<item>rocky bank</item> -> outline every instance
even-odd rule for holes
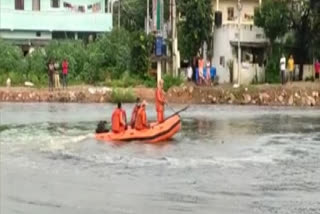
[[[282,106],[320,106],[320,82],[311,83],[309,82],[303,82],[299,83],[296,83],[284,85],[258,85],[244,86],[240,88],[233,88],[230,86],[204,87],[196,87],[192,85],[188,85],[181,87],[174,87],[170,89],[167,94],[170,100],[180,103],[216,104],[225,104],[248,105]]]
[[[320,106],[320,82],[303,82],[299,83],[288,84],[284,86],[280,85],[256,85],[246,86],[238,88],[234,88],[230,85],[226,85],[211,87],[200,87],[193,84],[186,84],[179,87],[174,87],[170,88],[166,95],[169,102],[174,103],[203,104],[224,104],[247,105],[283,106]],[[76,87],[71,87],[67,90],[59,90],[50,92],[46,89],[25,88],[25,87],[0,88],[0,102],[81,102],[79,103],[93,102],[101,103],[110,102],[112,89],[106,87],[78,86]],[[152,102],[154,97],[154,89],[146,88],[133,88],[135,95]]]

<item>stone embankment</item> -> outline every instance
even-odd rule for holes
[[[305,82],[301,83],[288,84],[284,86],[278,85],[255,85],[238,88],[233,88],[229,85],[210,87],[199,87],[192,84],[188,84],[178,87],[174,87],[170,88],[166,95],[167,99],[170,103],[210,104],[223,104],[246,105],[282,106],[320,106],[320,82],[311,83]],[[4,88],[0,88],[0,101],[5,102],[78,102],[82,103],[87,102],[105,103],[110,101],[112,89],[105,87],[99,88],[88,86],[71,87],[67,90],[59,90],[50,92],[46,89],[38,89],[21,87]],[[154,89],[146,88],[134,88],[133,91],[135,95],[152,102],[154,97]]]
[[[169,90],[167,94],[168,99],[180,103],[216,104],[224,104],[247,105],[281,106],[320,106],[320,81],[315,83],[300,83],[288,84],[284,86],[278,85],[254,85],[246,87],[236,88],[236,89],[229,86],[205,87],[196,87],[192,85],[188,85],[181,87],[174,87]]]

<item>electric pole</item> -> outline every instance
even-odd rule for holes
[[[171,9],[171,30],[172,48],[171,54],[172,66],[172,72],[174,76],[177,76],[177,64],[176,60],[177,54],[176,55],[177,48],[176,31],[176,0],[171,0],[171,5],[170,3]]]
[[[121,0],[119,0],[119,4],[118,13],[118,28],[120,28],[120,22],[121,14],[120,16],[121,10]]]

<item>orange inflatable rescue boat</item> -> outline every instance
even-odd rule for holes
[[[159,124],[157,123],[152,123],[150,124],[150,128],[143,130],[139,131],[130,127],[128,127],[128,129],[121,133],[105,132],[107,133],[97,133],[95,136],[97,140],[108,141],[142,141],[146,142],[153,143],[164,141],[165,141],[172,138],[181,128],[181,122],[179,114],[175,113],[166,119],[166,120]]]

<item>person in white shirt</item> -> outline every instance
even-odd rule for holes
[[[191,64],[189,63],[188,67],[187,68],[187,75],[188,81],[191,81],[192,79],[193,72]]]
[[[283,53],[282,56],[280,60],[280,66],[281,76],[281,80],[282,84],[285,84],[285,79],[286,63],[286,59]]]

